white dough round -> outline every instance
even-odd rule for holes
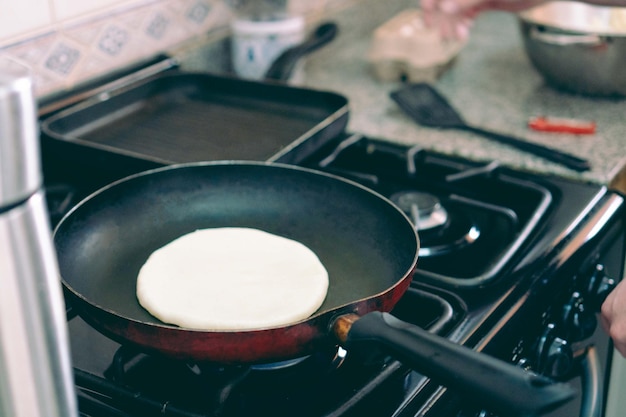
[[[141,268],[137,282],[137,299],[145,309],[163,322],[187,328],[206,330],[250,330],[287,325],[309,317],[322,305],[328,290],[328,273],[314,252],[299,242],[252,228],[214,228],[200,230],[184,235],[155,251]]]

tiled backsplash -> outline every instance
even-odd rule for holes
[[[234,12],[221,0],[21,0],[17,1],[4,1],[0,8],[0,54],[21,61],[33,69],[36,96],[41,97],[68,89],[82,82],[179,46],[187,42],[202,40],[208,36],[219,36],[224,33]],[[326,3],[347,3],[347,0],[291,0],[290,7],[299,13],[316,13],[330,5]]]

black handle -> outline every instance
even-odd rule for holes
[[[536,155],[565,166],[576,171],[581,172],[587,171],[591,169],[589,161],[577,157],[552,148],[530,142],[508,135],[503,134],[475,126],[465,125],[464,129],[484,136],[488,138],[496,141]]]
[[[287,81],[290,77],[297,63],[301,57],[315,50],[328,43],[335,38],[338,32],[338,25],[332,22],[328,22],[320,25],[309,38],[302,43],[293,47],[289,48],[277,57],[266,72],[265,79],[283,81]]]
[[[409,366],[468,399],[478,405],[498,414],[510,416],[529,416],[540,415],[555,409],[572,399],[576,393],[572,387],[526,371],[516,366],[470,349],[428,332],[418,327],[400,320],[386,313],[372,312],[358,319],[351,325],[345,341],[347,347],[358,342],[376,342],[390,353]]]

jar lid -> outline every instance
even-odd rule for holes
[[[260,21],[241,18],[234,19],[232,22],[232,29],[235,35],[262,36],[268,36],[282,34],[303,33],[305,26],[305,22],[303,16],[292,16],[274,20],[266,20]]]

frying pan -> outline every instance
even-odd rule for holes
[[[388,313],[408,288],[417,262],[418,237],[407,217],[385,198],[355,183],[311,170],[280,164],[232,161],[228,162],[204,162],[170,166],[138,174],[111,184],[86,198],[64,217],[55,230],[54,237],[62,280],[78,313],[95,328],[122,343],[132,343],[146,350],[182,359],[237,364],[274,361],[303,356],[338,342],[347,347],[371,344],[387,348],[390,354],[447,387],[456,389],[489,408],[507,415],[534,415],[553,409],[572,398],[572,389],[452,342],[394,318]],[[246,331],[214,331],[192,330],[164,324],[140,307],[135,295],[135,282],[139,269],[153,251],[182,235],[200,228],[228,226],[252,227],[297,240],[313,250],[328,270],[330,283],[327,297],[320,310],[309,318],[286,326]]]

